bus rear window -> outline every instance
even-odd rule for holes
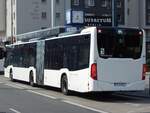
[[[97,37],[97,41],[98,45],[99,56],[103,58],[131,58],[136,59],[140,58],[142,50],[142,44],[143,40],[142,35],[142,31],[133,29],[123,30],[122,28],[121,30],[109,29],[110,30],[106,29],[108,30],[102,30],[102,31],[98,33]]]

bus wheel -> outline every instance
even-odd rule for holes
[[[29,84],[33,87],[35,87],[34,81],[33,72],[31,70],[29,78]]]
[[[10,81],[14,82],[13,76],[13,72],[11,68],[10,73]]]
[[[69,95],[68,84],[67,76],[65,75],[63,75],[61,79],[61,90],[64,95]]]

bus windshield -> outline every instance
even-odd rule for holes
[[[142,44],[143,40],[142,35],[143,37],[143,32],[141,30],[125,29],[106,29],[108,30],[102,29],[98,29],[97,40],[98,49],[99,55],[101,58],[131,58],[136,59],[140,58],[142,51]]]

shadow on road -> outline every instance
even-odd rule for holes
[[[72,94],[68,95],[68,98],[74,97],[78,97],[78,98],[90,100],[98,102],[102,102],[117,103],[129,102],[133,102],[139,104],[150,104],[150,98],[139,98],[132,96],[127,96],[116,93],[110,92],[100,92],[84,93],[72,92],[70,93]],[[46,86],[35,86],[37,87],[25,88],[20,89],[22,90],[30,90],[37,91],[43,89],[47,90],[48,91],[53,91],[59,94],[61,94],[61,92],[59,88],[57,88]],[[29,85],[29,83],[20,81],[14,81],[20,83],[27,85]],[[15,89],[18,90],[19,90],[19,89]],[[62,98],[64,97],[59,97]]]

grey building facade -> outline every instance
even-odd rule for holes
[[[147,57],[149,60],[150,56],[150,0],[116,0],[116,15],[118,26],[127,27],[137,27],[142,28],[145,30],[146,34],[147,53]],[[76,10],[83,10],[85,13],[85,15],[104,16],[112,16],[112,0],[71,0],[71,9]]]
[[[76,10],[83,10],[85,14],[85,15],[90,16],[101,16],[110,17],[112,14],[112,0],[71,0],[71,9]],[[121,25],[125,23],[124,22],[125,20],[124,21],[125,16],[124,18],[125,14],[124,16],[125,12],[125,0],[116,0],[116,10],[117,14],[116,15],[118,19],[117,23]]]
[[[50,10],[51,4],[52,3],[48,0],[6,0],[6,11],[7,9],[6,15],[7,13],[6,20],[6,24],[7,28],[6,31],[7,37],[11,37],[16,35],[37,30],[46,28],[51,27],[51,21],[50,23],[51,14]]]
[[[67,10],[79,11],[83,11],[85,16],[95,16],[110,17],[112,14],[112,0],[51,0],[51,21],[52,25],[51,27],[59,26],[63,26],[66,25],[66,14]],[[127,0],[117,0],[117,12],[118,24],[120,25],[124,25],[125,23],[125,1]]]
[[[0,34],[2,37],[6,28],[6,36],[9,37],[13,35],[19,34],[46,28],[48,27],[52,28],[58,26],[65,26],[67,22],[66,21],[66,14],[68,10],[79,11],[83,11],[85,17],[88,16],[112,17],[112,0],[2,0],[0,6],[4,9],[3,5],[2,4],[6,4],[6,12],[5,14],[4,12],[5,10],[1,10],[0,13],[1,15],[5,15],[6,14],[6,27],[4,24],[5,22],[4,16],[1,16],[0,17],[0,23],[2,23],[0,27]],[[150,55],[150,0],[116,0],[116,15],[118,26],[127,27],[138,27],[142,28],[146,31],[147,51],[148,58]]]

